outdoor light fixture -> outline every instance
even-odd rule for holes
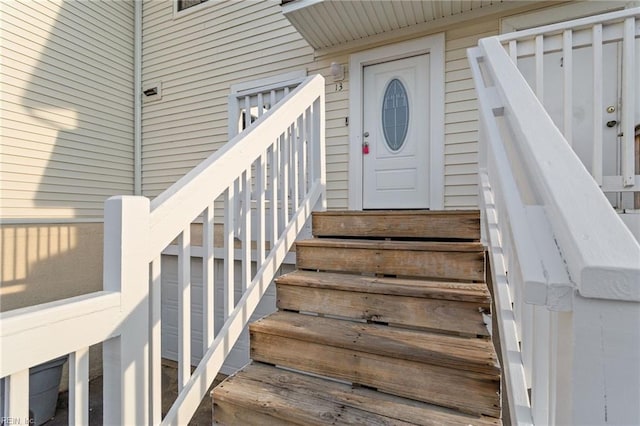
[[[143,85],[142,89],[143,97],[143,102],[145,103],[153,101],[157,101],[162,99],[162,82],[158,81],[154,82],[151,82],[147,84]]]
[[[344,80],[344,71],[345,73],[344,65],[340,64],[336,62],[332,62],[331,65],[330,69],[332,77],[333,77],[333,81],[340,81]]]

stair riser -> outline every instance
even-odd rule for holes
[[[284,426],[290,426],[305,425],[305,423],[296,423],[287,421],[281,418],[278,418],[244,406],[240,406],[226,401],[219,401],[219,394],[214,394],[213,397],[214,402],[213,411],[214,424],[227,426],[236,425]]]
[[[448,212],[402,213],[395,212],[391,213],[349,213],[326,212],[313,215],[313,235],[319,237],[391,238],[449,239],[480,240],[479,212],[452,213]]]
[[[355,248],[298,246],[296,250],[297,262],[297,267],[301,269],[393,275],[411,277],[416,277],[473,281],[484,281],[484,252],[467,252],[404,250],[382,250]]]
[[[251,332],[251,358],[257,361],[273,364],[373,387],[379,390],[396,395],[456,409],[466,413],[486,415],[500,417],[499,385],[497,381],[485,379],[480,374],[456,370],[417,362],[365,353],[348,349],[316,344],[311,342],[260,333]]]
[[[467,426],[471,424],[479,426],[495,426],[500,424],[499,420],[486,417],[471,416],[414,401],[367,389],[308,376],[259,363],[252,363],[240,372],[226,380],[224,384],[214,390],[214,416],[218,424],[271,425],[275,419],[280,424],[324,425],[331,424],[391,425],[458,426]]]
[[[489,305],[477,303],[419,298],[379,294],[371,294],[349,291],[343,291],[277,284],[277,305],[278,309],[319,313],[357,319],[363,319],[378,322],[474,335],[488,336],[488,332],[483,322],[481,310],[488,311]]]

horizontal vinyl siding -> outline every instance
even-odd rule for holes
[[[12,1],[2,3],[1,31],[3,63],[1,74],[2,151],[0,161],[2,218],[76,218],[101,217],[104,200],[112,195],[133,193],[133,44],[134,40],[133,7],[132,2],[44,2]]]
[[[466,55],[467,48],[475,46],[480,38],[497,34],[499,30],[499,19],[489,19],[446,32],[445,63],[445,208],[450,209],[476,208],[478,204],[477,195],[478,125],[477,98]]]
[[[174,17],[172,2],[166,1],[145,1],[143,8],[144,31],[143,46],[143,82],[161,81],[163,93],[161,101],[145,103],[143,108],[143,192],[146,196],[155,197],[200,162],[228,141],[227,128],[228,124],[227,103],[231,85],[298,70],[306,70],[308,75],[319,73],[326,75],[333,60],[345,64],[349,61],[346,55],[313,62],[313,51],[284,17],[278,2],[232,2],[212,3],[196,12]],[[334,83],[327,78],[326,95],[326,123],[328,207],[332,209],[347,209],[348,130],[344,120],[348,115],[348,84],[344,81],[342,91],[337,91]]]
[[[313,51],[282,15],[278,2],[212,2],[195,12],[174,17],[171,0],[157,0],[144,2],[143,79],[148,82],[162,81],[163,97],[161,101],[145,104],[143,112],[143,190],[145,195],[155,197],[227,141],[227,98],[232,84],[303,69],[310,75],[320,73],[326,77],[326,144],[328,209],[346,209],[348,205],[348,129],[344,119],[349,116],[349,77],[348,72],[340,91],[328,75],[331,62],[348,65],[350,55],[338,53],[314,59]],[[446,31],[445,62],[445,173],[444,204],[446,209],[477,208],[478,117],[475,90],[467,60],[466,49],[476,45],[480,38],[497,34],[499,30],[500,12],[492,16],[458,24]],[[541,7],[536,5],[524,5],[521,11]],[[503,15],[514,14],[513,9]]]

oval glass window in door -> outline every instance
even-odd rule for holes
[[[382,125],[385,141],[389,148],[393,151],[398,151],[403,145],[407,135],[409,120],[409,114],[408,95],[405,87],[399,79],[395,78],[388,83],[384,94],[382,108]]]

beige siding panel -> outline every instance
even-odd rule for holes
[[[478,105],[477,100],[474,99],[470,100],[456,102],[452,101],[446,103],[445,110],[446,113],[466,112],[471,111],[477,111]]]
[[[475,96],[475,89],[469,89],[467,90],[459,90],[454,92],[450,92],[446,93],[445,100],[446,104],[471,100],[476,103]]]
[[[468,131],[461,133],[453,133],[448,135],[447,140],[447,146],[464,143],[477,143],[478,139],[478,134],[477,129],[474,131]]]
[[[456,154],[470,153],[477,154],[478,150],[477,142],[470,142],[468,143],[464,143],[450,144],[445,147],[445,155]]]
[[[498,34],[499,23],[498,19],[493,18],[477,22],[463,25],[446,32],[445,68],[446,72],[445,82],[445,208],[472,208],[477,207],[477,193],[478,119],[476,94],[466,56],[466,49],[475,46],[480,38]]]
[[[78,63],[90,64],[94,61],[103,65],[108,68],[113,68],[116,73],[119,67],[130,70],[132,69],[131,58],[126,51],[116,43],[104,43],[100,36],[92,37],[93,32],[104,37],[113,37],[117,32],[114,28],[109,28],[110,22],[106,20],[100,27],[91,29],[84,29],[87,33],[60,22],[62,16],[70,16],[73,2],[69,2],[61,7],[55,6],[58,11],[57,16],[52,10],[45,10],[50,4],[46,2],[39,3],[38,7],[31,7],[30,3],[6,2],[3,15],[3,21],[7,26],[3,29],[7,35],[22,37],[21,43],[36,43],[40,45],[46,44],[47,48],[51,55],[73,56],[77,52],[83,52],[77,60]],[[24,15],[24,9],[29,9],[29,16]],[[124,78],[128,75],[123,72],[119,72]],[[11,36],[5,37],[10,40]]]
[[[0,75],[0,89],[3,101],[0,107],[3,129],[0,168],[2,219],[88,218],[101,218],[104,200],[111,195],[133,192],[133,2],[2,2],[1,33],[4,63]]]
[[[123,176],[127,176],[129,169],[127,163],[114,161],[104,165],[102,159],[91,158],[70,154],[62,150],[57,151],[58,156],[54,159],[51,158],[51,153],[47,151],[32,150],[8,140],[3,146],[3,157],[7,164],[19,164],[23,161],[31,160],[28,165],[44,167],[49,166],[53,168],[55,163],[63,165],[60,168],[66,168],[88,166],[95,168],[101,168],[102,171],[112,171],[109,175],[117,174]]]

